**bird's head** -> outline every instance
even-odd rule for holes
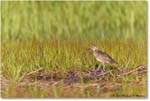
[[[91,50],[94,51],[99,49],[94,45],[92,45],[92,46],[87,49],[89,50]]]

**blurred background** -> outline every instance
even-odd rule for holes
[[[97,1],[86,2],[80,1],[74,2],[66,1],[68,2],[54,1],[48,1],[44,2],[40,1],[37,2],[33,1],[2,1],[1,10],[2,15],[1,19],[2,26],[1,30],[2,41],[11,40],[20,40],[32,39],[33,37],[37,39],[42,39],[40,38],[49,39],[54,36],[59,39],[65,38],[65,40],[72,38],[75,39],[103,39],[107,38],[122,39],[134,39],[139,40],[144,38],[145,40],[146,34],[146,2],[137,1],[135,2],[122,2],[124,1],[116,2],[102,2],[104,1],[96,2]]]

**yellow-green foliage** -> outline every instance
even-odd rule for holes
[[[146,34],[146,2],[137,1],[135,2],[121,2],[123,1],[117,2],[106,2],[102,1],[98,2],[94,1],[90,2],[85,2],[81,1],[75,2],[69,2],[71,1],[63,2],[59,1],[55,2],[47,1],[48,2],[22,1],[16,1],[8,2],[2,1],[2,6],[1,10],[2,14],[2,39],[16,39],[20,38],[23,39],[28,38],[32,38],[32,36],[36,36],[36,38],[44,37],[45,38],[49,38],[49,36],[53,34],[57,35],[57,37],[61,37],[64,36],[68,38],[72,37],[76,38],[95,37],[99,37],[104,38],[109,36],[114,37],[120,37],[127,38],[140,37]]]
[[[45,1],[47,2],[39,1],[2,1],[1,4],[2,21],[1,22],[2,26],[1,37],[2,35],[1,46],[1,52],[2,60],[1,64],[2,69],[2,73],[5,78],[13,80],[18,80],[23,74],[39,68],[42,68],[46,70],[53,70],[57,65],[61,72],[64,72],[69,69],[78,69],[89,68],[95,65],[96,61],[90,53],[86,50],[90,45],[95,44],[102,50],[109,54],[124,68],[129,67],[134,67],[138,65],[142,64],[146,65],[146,2],[137,1],[135,2],[106,2],[102,1],[98,2],[94,1],[88,2],[81,1],[73,2],[69,1],[65,2],[57,1]],[[23,92],[19,94],[26,97],[47,97],[47,93],[45,91],[41,92],[36,88],[33,90],[29,90],[30,93],[25,93]],[[12,92],[15,91],[14,84],[13,87],[6,88],[3,97],[18,97],[17,93]],[[128,94],[127,88],[125,84],[123,90],[115,92],[111,93],[104,93],[104,97],[111,96],[115,96],[116,98],[120,94]],[[100,96],[98,95],[91,95],[94,93],[87,90],[87,94],[83,95],[77,95],[75,96],[87,97]],[[58,90],[55,89],[53,95],[55,97],[60,97],[62,88]],[[131,87],[133,92],[128,95],[135,96],[132,94],[139,94],[141,91],[134,93],[138,87]],[[132,77],[126,77],[128,81]],[[143,91],[145,96],[145,89],[144,91]],[[143,87],[144,89],[147,87]]]
[[[142,64],[146,64],[146,45],[145,41],[136,42],[132,41],[112,40],[108,40],[108,39],[104,41],[98,40],[81,41],[81,40],[76,41],[72,41],[60,40],[62,41],[56,40],[49,41],[43,40],[39,41],[39,40],[18,41],[10,41],[10,43],[7,43],[3,44],[2,49],[2,68],[3,72],[6,77],[17,78],[19,77],[20,73],[24,72],[28,72],[41,67],[44,69],[51,70],[57,66],[55,65],[58,65],[60,69],[64,71],[68,68],[88,68],[95,64],[97,62],[96,61],[93,57],[86,49],[91,45],[94,43],[102,50],[106,52],[112,56],[118,63],[125,67],[131,67],[136,66]]]

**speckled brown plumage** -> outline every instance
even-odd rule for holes
[[[100,50],[95,46],[93,46],[89,48],[93,51],[93,53],[94,57],[95,55],[96,60],[100,62],[105,63],[115,64],[116,66],[117,63],[113,58],[106,53]]]

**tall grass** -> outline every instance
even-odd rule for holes
[[[5,77],[13,78],[17,79],[22,72],[28,72],[38,68],[42,68],[48,70],[53,70],[57,66],[63,71],[64,71],[70,68],[74,69],[77,68],[77,69],[88,68],[95,64],[97,62],[96,61],[91,54],[87,51],[86,50],[92,43],[96,43],[97,46],[102,50],[108,53],[119,63],[125,67],[132,67],[136,66],[140,64],[146,64],[146,46],[145,41],[136,43],[133,41],[125,42],[118,40],[117,41],[105,40],[106,41],[97,40],[83,41],[85,42],[79,41],[75,42],[63,40],[64,41],[48,41],[44,40],[39,42],[38,40],[29,40],[28,42],[26,41],[11,41],[13,42],[3,44],[2,49],[2,67]]]
[[[97,45],[100,49],[111,55],[122,67],[126,68],[131,67],[131,68],[141,64],[146,64],[146,2],[136,1],[128,2],[118,1],[114,2],[94,1],[78,1],[74,2],[68,1],[64,2],[58,1],[15,1],[2,1],[1,9],[2,17],[1,22],[2,26],[1,35],[2,39],[1,54],[2,59],[1,64],[3,77],[13,81],[17,81],[23,74],[34,70],[40,68],[47,70],[52,70],[57,67],[62,73],[69,69],[80,69],[89,68],[96,64],[96,61],[92,55],[88,52],[86,50],[89,46],[93,44]],[[17,97],[21,96],[30,97],[46,97],[50,95],[44,90],[43,92],[39,91],[37,87],[29,89],[29,93],[19,92],[15,91],[15,84],[11,83],[13,84],[5,88],[3,95],[5,97]],[[95,91],[97,95],[92,95],[94,90],[87,90],[85,95],[85,90],[80,89],[82,94],[76,95],[72,94],[69,89],[69,94],[76,96],[86,97],[95,96],[99,96],[99,89]],[[57,97],[64,96],[62,88],[53,87],[52,96]],[[117,96],[120,94],[127,94],[126,85],[125,85],[122,92],[120,91],[111,93],[104,93],[104,97],[111,96]],[[134,89],[129,95],[133,96],[134,92],[139,87],[130,87]],[[127,81],[132,77],[126,77],[123,81]],[[146,86],[144,86],[143,94],[142,96],[146,94],[145,91]],[[140,91],[137,92],[139,95]]]
[[[54,2],[48,1],[44,2],[26,1],[13,1],[5,2],[7,1],[2,1],[2,6],[1,10],[2,14],[2,39],[20,39],[31,38],[34,36],[37,38],[42,38],[40,37],[48,38],[53,34],[57,35],[57,37],[61,37],[64,36],[68,38],[72,37],[75,38],[79,38],[83,39],[86,37],[101,38],[105,38],[109,36],[113,37],[124,38],[130,38],[139,37],[139,40],[146,32],[146,2],[142,2],[138,1],[134,2],[122,2],[124,1],[116,2],[102,2],[104,1],[96,2],[97,1],[85,2],[81,1],[75,2],[68,2],[70,1],[64,2],[58,1]]]
[[[90,66],[96,61],[84,50],[88,47],[93,44],[98,45],[100,49],[106,51],[120,63],[125,66],[125,65],[129,65],[134,66],[140,64],[145,64],[146,60],[146,2],[98,2],[94,1],[90,2],[47,2],[19,1],[10,1],[8,2],[2,1],[2,7],[1,9],[2,15],[2,64],[3,74],[7,77],[18,79],[22,72],[27,72],[33,70],[33,69],[42,67],[46,69],[51,69],[58,65],[60,69],[65,70],[68,68],[85,68]]]

